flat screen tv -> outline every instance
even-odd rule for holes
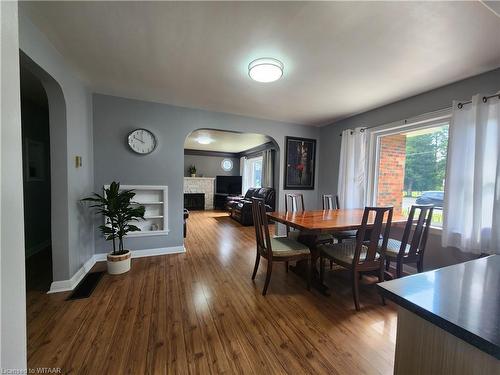
[[[238,195],[242,194],[242,176],[216,176],[216,194],[225,194]]]

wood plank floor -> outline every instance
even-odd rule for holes
[[[210,212],[193,212],[189,220],[185,254],[181,254],[135,259],[130,273],[118,276],[105,275],[90,298],[82,300],[66,301],[67,293],[49,295],[32,292],[28,294],[28,367],[60,367],[64,374],[231,374],[392,374],[395,348],[396,311],[393,305],[382,306],[371,280],[365,279],[361,284],[362,311],[355,312],[352,301],[349,274],[338,270],[329,272],[326,281],[333,291],[330,297],[307,291],[302,280],[279,264],[274,269],[267,297],[261,295],[267,262],[262,261],[255,282],[251,280],[255,251],[253,227],[242,227],[224,213]]]

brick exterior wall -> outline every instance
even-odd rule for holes
[[[397,134],[395,135],[381,137],[380,146],[378,180],[378,186],[377,205],[382,206],[394,206],[394,214],[402,212],[402,206],[404,182],[404,178],[406,154],[406,135]]]

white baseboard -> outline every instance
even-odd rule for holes
[[[54,281],[51,285],[50,289],[47,293],[49,294],[73,290],[83,278],[92,268],[96,262],[105,261],[107,254],[105,253],[98,253],[100,254],[95,254],[68,280]],[[157,248],[153,249],[133,250],[132,253],[132,258],[137,258],[170,254],[183,253],[186,251],[184,246],[175,246],[173,247]]]

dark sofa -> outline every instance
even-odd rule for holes
[[[235,220],[246,226],[253,225],[252,206],[252,202],[251,198],[259,198],[264,199],[266,206],[266,211],[270,212],[275,210],[275,190],[272,188],[249,188],[244,197],[228,197],[226,207],[230,212],[230,216]]]

